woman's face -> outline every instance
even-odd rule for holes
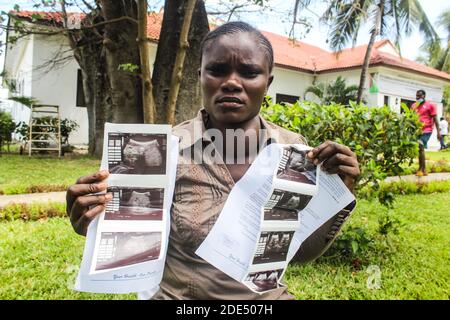
[[[221,36],[208,44],[203,53],[200,74],[201,87],[204,107],[214,123],[225,126],[232,126],[250,120],[258,114],[265,95],[273,77],[269,71],[269,63],[264,49],[253,34],[241,32],[233,34]]]

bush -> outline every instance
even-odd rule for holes
[[[5,143],[9,146],[10,141],[11,143],[12,137],[12,133],[14,132],[16,125],[12,118],[11,114],[5,111],[1,110],[0,111],[0,153]]]
[[[349,105],[350,101],[356,101],[357,99],[358,86],[356,85],[347,86],[346,80],[339,75],[334,82],[328,83],[320,83],[306,88],[304,95],[306,98],[307,93],[311,93],[315,95],[321,102],[321,104],[326,104],[335,103],[343,105]]]
[[[373,236],[369,234],[367,228],[363,227],[348,227],[346,231],[338,236],[327,254],[331,254],[336,251],[342,254],[343,256],[356,257],[361,254],[370,249],[373,244],[374,240]]]
[[[51,218],[56,217],[67,217],[64,203],[56,203],[48,202],[50,203],[16,204],[10,204],[0,209],[0,222],[12,221],[17,220],[29,221],[33,221]]]
[[[273,104],[269,101],[262,107],[262,114],[266,119],[279,125],[291,131],[300,133],[306,138],[311,146],[319,145],[327,140],[331,140],[346,145],[357,155],[361,170],[360,178],[356,187],[357,193],[363,186],[370,186],[374,191],[380,202],[386,205],[392,204],[392,197],[384,198],[385,194],[376,192],[380,189],[380,182],[390,175],[399,175],[404,171],[404,162],[411,164],[418,152],[418,145],[416,137],[420,134],[421,125],[415,112],[409,110],[403,105],[404,113],[398,114],[392,111],[387,107],[371,108],[364,105],[358,105],[352,102],[348,107],[336,104],[326,105],[320,105],[310,102],[298,102],[292,105]]]
[[[67,119],[62,119],[60,124],[61,136],[61,144],[63,153],[73,151],[69,144],[69,139],[70,133],[77,129],[79,126],[75,121]],[[35,120],[36,124],[43,125],[51,125],[54,127],[45,127],[41,130],[45,132],[55,133],[56,135],[57,132],[55,128],[57,124],[57,119],[52,117],[42,117]],[[29,131],[29,125],[24,122],[20,122],[17,126],[15,132],[21,134],[21,139],[23,143],[27,143],[28,139]],[[47,140],[49,135],[45,134],[33,134],[32,139],[35,140]],[[35,142],[36,146],[40,148],[45,148],[49,146],[49,142]]]
[[[420,182],[406,181],[402,181],[387,183],[382,183],[380,186],[380,193],[390,193],[394,195],[420,194],[428,194],[446,192],[450,191],[450,181],[446,180],[436,181],[422,183]],[[369,194],[370,190],[365,189]]]

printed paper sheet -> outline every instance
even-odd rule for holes
[[[178,152],[178,138],[171,135],[171,127],[166,125],[113,124],[107,123],[105,127],[104,145],[101,169],[108,169],[110,173],[107,192],[112,193],[113,198],[107,205],[105,210],[89,225],[83,259],[75,289],[82,291],[112,293],[122,293],[137,292],[157,288],[162,278],[170,228],[170,210],[174,187]]]

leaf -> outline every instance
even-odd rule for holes
[[[356,254],[358,252],[359,246],[357,241],[353,240],[351,243],[352,249],[354,254]]]

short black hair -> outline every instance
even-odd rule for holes
[[[425,90],[421,89],[416,92],[419,93],[419,92],[425,96],[426,96],[426,94]]]
[[[204,51],[207,47],[209,43],[212,43],[216,40],[222,36],[227,35],[235,34],[240,32],[253,34],[257,39],[265,51],[269,64],[269,71],[271,72],[273,68],[274,62],[274,58],[273,49],[271,44],[269,40],[257,29],[247,23],[240,21],[236,21],[232,22],[229,22],[222,25],[211,31],[206,35],[201,44],[201,56],[203,56]]]

